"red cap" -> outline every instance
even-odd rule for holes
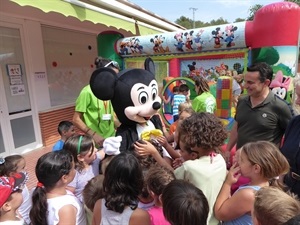
[[[2,207],[4,203],[5,203],[12,193],[20,189],[24,189],[23,188],[28,179],[28,174],[25,172],[21,172],[13,175],[14,176],[6,177],[4,176],[0,177],[0,207]]]

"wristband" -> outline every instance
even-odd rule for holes
[[[90,128],[88,128],[85,132],[87,135],[90,130]]]
[[[96,131],[94,131],[94,134],[93,132],[92,136],[93,138],[96,133]]]

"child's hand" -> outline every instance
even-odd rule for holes
[[[172,163],[172,167],[175,169],[176,169],[181,166],[182,166],[183,162],[183,160],[180,156],[179,158],[174,159]]]
[[[229,184],[230,185],[231,185],[237,182],[240,176],[241,176],[240,172],[240,168],[237,164],[236,162],[229,170],[226,178],[225,183]]]
[[[105,153],[103,149],[103,148],[98,150],[95,148],[96,153],[99,159],[102,160],[105,158]]]
[[[137,142],[134,143],[135,151],[141,156],[153,155],[154,154],[158,151],[157,150],[151,143],[147,141],[143,141],[143,143],[137,141]]]
[[[168,143],[168,142],[165,136],[160,136],[155,139],[162,145],[162,146],[166,148],[166,147]]]

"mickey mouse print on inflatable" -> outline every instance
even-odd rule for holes
[[[275,78],[272,81],[270,85],[272,92],[281,98],[285,100],[286,100],[287,96],[287,94],[291,80],[290,77],[284,77],[282,72],[280,69],[276,74]]]
[[[101,68],[94,71],[91,77],[90,82],[91,89],[96,97],[102,100],[111,100],[112,105],[117,116],[122,125],[117,128],[116,136],[121,136],[122,140],[121,144],[120,151],[127,151],[132,148],[134,142],[140,139],[143,132],[158,129],[162,130],[162,124],[160,118],[156,113],[161,108],[161,99],[158,94],[158,85],[154,75],[155,71],[154,63],[149,57],[145,61],[145,69],[126,69],[116,74],[111,68]]]

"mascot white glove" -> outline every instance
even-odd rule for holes
[[[116,155],[120,154],[120,149],[119,151],[121,144],[122,138],[121,136],[117,136],[115,137],[110,137],[105,139],[103,143],[103,149],[105,153],[105,154],[110,155]]]

